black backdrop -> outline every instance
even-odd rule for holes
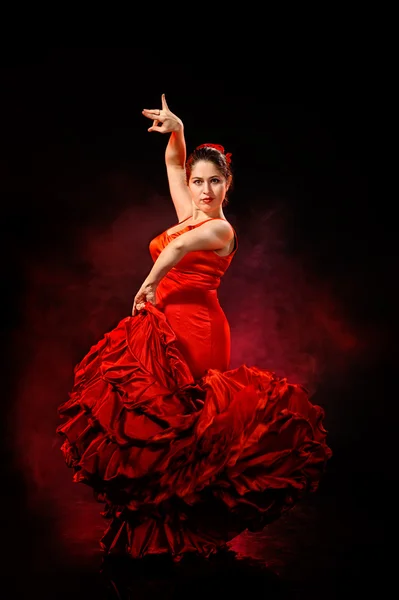
[[[267,91],[262,63],[226,69],[200,62],[154,64],[154,57],[136,49],[46,49],[2,60],[2,138],[1,173],[4,357],[3,394],[4,517],[8,534],[8,554],[14,566],[22,561],[21,544],[34,552],[43,531],[33,523],[38,519],[37,499],[45,500],[52,483],[48,463],[55,460],[52,432],[58,400],[47,403],[40,399],[62,370],[59,403],[67,391],[72,364],[98,336],[124,316],[149,264],[146,245],[152,235],[176,221],[169,199],[163,157],[167,137],[146,131],[150,123],[141,115],[141,109],[159,107],[161,92],[185,124],[188,150],[205,141],[223,144],[233,156],[235,185],[226,214],[236,228],[242,249],[229,271],[225,292],[220,288],[240,350],[234,355],[237,361],[247,357],[240,341],[240,309],[259,311],[264,304],[284,323],[263,334],[268,353],[249,354],[248,360],[267,356],[267,368],[274,368],[273,351],[277,368],[310,383],[318,402],[324,406],[334,454],[330,469],[329,489],[352,512],[360,505],[369,507],[368,518],[381,522],[380,541],[386,512],[390,513],[390,495],[395,476],[394,426],[396,401],[393,332],[396,319],[395,281],[397,276],[395,224],[389,198],[370,189],[371,174],[375,172],[379,154],[375,139],[378,128],[377,110],[358,93],[344,94],[344,83],[332,97],[306,93]],[[64,312],[75,311],[74,334],[70,338],[61,323]],[[118,244],[129,241],[141,257],[118,257]],[[59,367],[51,353],[65,342],[69,353]],[[101,281],[93,284],[92,271],[100,270],[108,290],[104,296]],[[233,302],[237,293],[252,294],[248,305]],[[302,306],[310,306],[307,325],[300,320]],[[311,331],[304,356],[300,340]],[[131,234],[126,232],[121,222],[130,222]],[[96,290],[104,300],[96,304]],[[92,307],[79,304],[85,297]],[[291,299],[296,310],[290,315]]]

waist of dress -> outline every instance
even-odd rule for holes
[[[163,279],[163,282],[167,285],[168,281],[172,285],[177,285],[180,289],[210,291],[216,291],[220,284],[220,277],[216,275],[212,275],[192,272],[179,271],[175,269],[171,269]]]
[[[205,306],[208,308],[219,308],[218,290],[214,288],[211,289],[197,286],[189,282],[177,283],[170,278],[164,277],[157,288],[156,299],[160,306],[171,305],[186,305]]]

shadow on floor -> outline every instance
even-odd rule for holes
[[[84,600],[159,600],[185,600],[195,598],[205,599],[226,597],[230,600],[243,600],[244,596],[274,599],[293,598],[293,595],[280,578],[273,572],[255,561],[244,559],[237,560],[231,552],[231,556],[219,556],[206,560],[192,557],[184,559],[176,565],[164,557],[154,557],[141,559],[137,561],[119,558],[105,559],[97,572],[90,569],[57,571],[56,573],[21,577],[18,581],[6,580],[1,595],[4,600],[31,598],[32,593],[44,600]]]

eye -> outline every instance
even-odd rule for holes
[[[216,183],[214,184],[220,183],[220,179],[218,178],[212,178],[212,183]]]

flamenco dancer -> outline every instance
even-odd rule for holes
[[[163,94],[160,109],[143,109],[143,116],[154,121],[147,131],[169,134],[165,157],[170,193],[177,215],[177,222],[151,240],[148,248],[154,264],[134,298],[132,312],[88,351],[74,371],[74,384],[67,400],[58,407],[63,423],[57,428],[67,466],[73,469],[73,480],[91,486],[98,501],[104,504],[107,526],[100,541],[105,556],[114,554],[139,559],[149,555],[168,555],[175,563],[188,554],[209,558],[244,530],[259,531],[308,493],[316,490],[332,452],[326,442],[323,408],[310,402],[308,390],[265,369],[244,365],[230,370],[230,326],[218,299],[218,288],[238,249],[237,235],[223,212],[233,180],[230,155],[219,145],[207,143],[197,146],[187,159],[183,120],[171,112]]]

